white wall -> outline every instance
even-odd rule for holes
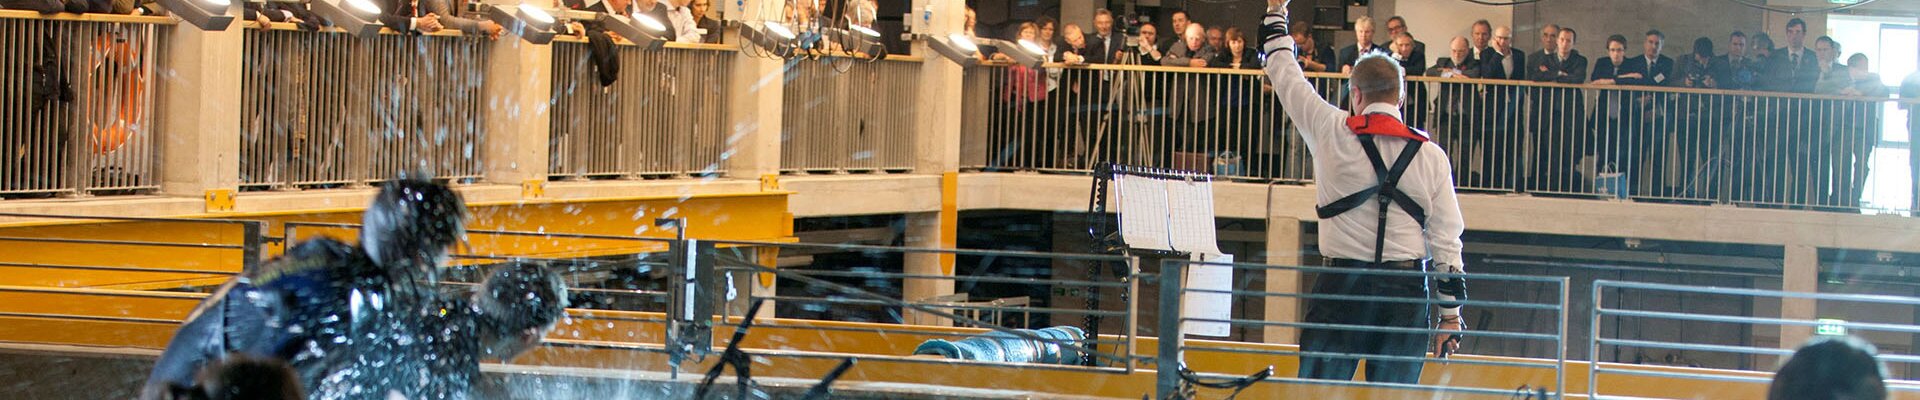
[[[1379,2],[1384,6],[1391,3],[1391,7],[1375,7],[1378,11],[1374,17],[1378,22],[1378,36],[1384,36],[1384,20],[1394,15],[1401,16],[1408,20],[1410,34],[1427,45],[1428,65],[1449,54],[1448,41],[1455,36],[1470,38],[1471,24],[1476,20],[1487,19],[1494,27],[1512,25],[1512,7],[1486,6],[1457,1],[1400,0],[1392,2]]]

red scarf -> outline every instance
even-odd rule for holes
[[[1415,132],[1398,119],[1387,114],[1375,113],[1351,116],[1347,120],[1347,126],[1357,135],[1376,135],[1409,139],[1421,142],[1428,142],[1430,138]]]

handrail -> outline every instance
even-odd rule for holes
[[[1410,82],[1467,84],[1524,87],[1582,89],[1613,91],[1676,93],[1786,98],[1820,100],[1869,101],[1890,101],[1902,104],[1920,104],[1920,99],[1879,98],[1875,97],[1739,90],[1685,88],[1679,87],[1593,84],[1572,84],[1518,80],[1506,80],[1475,78],[1446,78],[1415,75],[1420,71],[1409,71],[1406,79]],[[1264,70],[1253,69],[1206,68],[1178,66],[1143,65],[1046,63],[1041,67],[1048,68],[1127,72],[1195,73],[1223,75],[1264,76]],[[1323,72],[1305,72],[1304,77],[1311,79],[1348,79],[1350,74]],[[991,61],[979,63],[980,66],[997,67],[1009,67],[1015,64],[1004,62]]]
[[[674,41],[662,42],[662,47],[668,49],[698,50],[728,52],[738,52],[738,46],[733,44],[693,43],[685,43]],[[566,35],[556,35],[552,38],[552,42],[557,43],[585,44],[589,42],[585,37]],[[614,41],[616,46],[638,47],[638,44],[623,38]]]
[[[148,24],[155,25],[177,25],[179,21],[171,17],[161,16],[144,16],[98,13],[75,14],[71,13],[42,14],[27,10],[10,10],[0,9],[0,19],[14,19],[93,22]]]

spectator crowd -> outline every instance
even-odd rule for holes
[[[1452,151],[1463,188],[1573,195],[1614,195],[1677,201],[1711,201],[1856,207],[1867,184],[1868,167],[1882,130],[1878,123],[1883,104],[1863,98],[1889,98],[1890,91],[1862,53],[1844,54],[1842,44],[1828,35],[1810,39],[1803,19],[1791,19],[1779,43],[1765,33],[1730,32],[1723,41],[1700,36],[1678,60],[1664,54],[1669,38],[1660,30],[1606,36],[1606,54],[1589,58],[1575,49],[1582,33],[1570,26],[1545,24],[1535,50],[1521,49],[1510,28],[1476,20],[1468,29],[1469,36],[1449,38],[1430,64],[1426,44],[1409,33],[1409,21],[1396,15],[1381,22],[1362,16],[1352,23],[1354,44],[1334,49],[1303,20],[1290,29],[1298,47],[1293,60],[1313,76],[1323,96],[1346,98],[1343,76],[1363,54],[1382,54],[1398,61],[1407,74],[1429,77],[1410,83],[1404,108],[1410,125],[1427,130]],[[1271,159],[1288,150],[1285,143],[1265,143],[1248,123],[1265,123],[1259,112],[1245,114],[1235,126],[1216,119],[1258,102],[1260,83],[1244,83],[1255,75],[1146,69],[1161,76],[1115,86],[1115,72],[1071,66],[1089,64],[1128,64],[1221,69],[1259,69],[1270,61],[1248,47],[1249,29],[1193,20],[1186,11],[1173,10],[1166,24],[1116,24],[1113,12],[1096,10],[1091,29],[1045,17],[1009,23],[1002,39],[1036,44],[1052,64],[1037,68],[1011,66],[999,86],[1002,116],[1018,121],[1001,129],[1035,132],[1002,144],[990,163],[1019,168],[1057,166],[1081,169],[1098,162],[1148,163],[1181,169],[1266,177],[1305,176],[1278,161],[1255,162],[1253,168],[1223,167],[1251,151]],[[1146,116],[1156,122],[1144,139],[1101,137],[1119,124],[1097,115],[1111,110]],[[982,59],[1014,61],[1001,50],[985,49]],[[976,19],[970,9],[964,29],[977,37]],[[1111,93],[1146,92],[1126,99]]]

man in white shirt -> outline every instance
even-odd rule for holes
[[[1453,186],[1451,166],[1443,149],[1427,140],[1426,134],[1406,127],[1399,112],[1405,76],[1398,64],[1384,56],[1363,56],[1355,64],[1350,82],[1352,114],[1321,99],[1296,63],[1268,63],[1265,71],[1284,110],[1294,122],[1313,159],[1320,218],[1319,248],[1335,268],[1399,271],[1463,272],[1461,233],[1465,230]],[[1333,327],[1302,329],[1300,378],[1351,380],[1359,360],[1341,354],[1422,357],[1428,348],[1443,356],[1458,348],[1458,335],[1367,331]],[[1457,301],[1465,298],[1465,281],[1458,276],[1422,276],[1322,273],[1315,280],[1314,294],[1426,299],[1430,293],[1440,301],[1439,330],[1463,330]],[[1305,322],[1350,327],[1429,328],[1430,304],[1403,302],[1340,301],[1314,299],[1309,302]],[[1287,35],[1286,3],[1290,0],[1270,0],[1261,39],[1268,58],[1291,57],[1293,39]],[[1367,359],[1367,379],[1374,382],[1418,383],[1422,362]]]
[[[667,18],[674,35],[673,41],[681,43],[700,43],[700,36],[698,22],[692,16],[689,7],[692,0],[657,0],[660,7],[664,7]]]

